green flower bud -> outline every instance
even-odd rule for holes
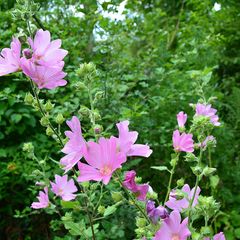
[[[77,82],[75,85],[75,86],[78,90],[82,90],[87,88],[87,86],[82,82]]]
[[[65,120],[65,119],[61,113],[58,113],[57,117],[55,118],[55,122],[58,124],[62,124]]]
[[[141,218],[139,216],[136,220],[136,226],[140,228],[142,228],[146,226],[147,222],[145,218]]]
[[[184,179],[182,178],[177,180],[177,185],[179,188],[183,186],[184,184]]]
[[[79,77],[95,77],[96,73],[96,67],[93,63],[89,62],[91,63],[86,63],[80,64],[79,70],[78,68],[76,72]]]
[[[47,127],[49,124],[49,120],[47,116],[43,116],[40,121],[40,122],[42,126]]]
[[[97,100],[101,99],[101,97],[102,99],[104,95],[104,91],[98,91],[95,95],[94,101],[97,102]]]
[[[100,134],[102,132],[103,128],[101,125],[97,124],[93,127],[95,134]]]
[[[47,137],[48,136],[52,136],[54,134],[53,130],[49,127],[47,127],[46,132]]]
[[[123,198],[122,194],[120,193],[122,192],[111,192],[111,196],[114,202],[120,202]]]
[[[84,116],[89,116],[90,114],[90,109],[85,106],[81,106],[81,107],[79,111],[80,114]]]
[[[54,105],[55,104],[50,103],[52,102],[48,100],[46,104],[44,106],[45,111],[48,112],[49,112],[53,109]]]
[[[22,150],[26,152],[30,153],[34,152],[34,147],[32,143],[30,142],[28,143],[24,143],[23,146]]]
[[[98,111],[96,109],[93,113],[96,121],[102,120],[101,119],[101,117]]]
[[[140,177],[135,177],[136,184],[137,183],[141,183],[142,182],[142,178]]]
[[[33,103],[34,99],[33,95],[30,93],[28,93],[25,95],[24,102],[31,105]]]
[[[104,215],[105,211],[105,207],[101,205],[98,207],[98,213]]]

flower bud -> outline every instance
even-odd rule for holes
[[[177,185],[179,188],[183,186],[184,184],[184,179],[182,178],[177,180]]]
[[[136,226],[140,228],[145,227],[147,223],[145,218],[140,218],[139,216],[136,220]]]
[[[26,143],[24,143],[23,146],[22,150],[26,152],[29,152],[30,153],[34,151],[34,147],[32,143],[30,142]]]
[[[46,130],[46,135],[48,136],[52,136],[54,133],[52,129],[48,126]]]
[[[94,133],[96,134],[100,134],[102,132],[103,128],[101,125],[96,124],[94,127]]]
[[[79,111],[80,114],[84,116],[89,116],[90,112],[90,109],[85,106],[81,106],[81,107]]]
[[[42,126],[47,127],[49,124],[49,120],[47,116],[43,116],[40,121],[40,122]]]
[[[24,55],[26,59],[28,59],[32,58],[32,51],[29,49],[24,49],[23,51],[23,55]]]
[[[79,70],[78,68],[76,72],[79,77],[94,76],[96,75],[96,67],[93,63],[89,62],[91,63],[86,63],[80,64]]]
[[[24,102],[28,104],[32,104],[34,100],[34,98],[31,93],[28,93],[25,95]]]
[[[104,91],[98,91],[95,95],[94,101],[96,101],[102,98],[103,98],[104,94]]]
[[[115,203],[116,202],[120,202],[123,198],[122,194],[120,193],[122,192],[111,192],[111,196]]]
[[[44,106],[45,111],[48,112],[49,112],[53,109],[54,105],[55,104],[50,103],[52,102],[48,100],[46,104]]]
[[[98,111],[95,110],[93,113],[96,121],[102,120],[101,119],[101,117]]]
[[[65,120],[65,119],[61,113],[58,113],[57,117],[55,118],[55,122],[58,124],[62,124]]]
[[[103,215],[105,211],[105,207],[101,205],[98,207],[98,213]]]

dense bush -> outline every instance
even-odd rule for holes
[[[159,196],[159,201],[164,201],[168,180],[167,173],[150,169],[151,166],[168,166],[171,158],[172,146],[171,139],[173,130],[176,126],[175,115],[182,110],[188,113],[190,119],[193,115],[192,107],[188,103],[196,103],[198,99],[207,100],[211,97],[217,97],[211,100],[219,113],[222,125],[213,132],[217,139],[217,147],[212,153],[212,166],[218,168],[213,178],[202,178],[201,187],[203,194],[212,194],[221,204],[221,209],[213,222],[214,230],[223,230],[228,239],[240,239],[239,208],[240,198],[238,193],[240,185],[239,140],[240,95],[239,84],[240,69],[239,42],[240,37],[239,22],[239,1],[219,1],[222,10],[216,11],[213,7],[215,2],[208,0],[189,0],[185,1],[163,0],[104,1],[90,0],[74,1],[48,0],[31,2],[33,1],[0,1],[0,49],[8,47],[13,35],[24,42],[29,34],[28,20],[33,32],[41,28],[50,31],[53,39],[62,38],[62,47],[70,52],[65,59],[65,70],[68,74],[66,78],[68,82],[67,87],[50,90],[43,89],[39,96],[45,105],[49,101],[55,105],[49,118],[62,134],[67,128],[65,121],[75,115],[81,118],[82,127],[87,137],[93,137],[93,130],[88,118],[84,113],[90,107],[87,92],[83,85],[87,81],[79,68],[80,64],[92,62],[96,65],[97,73],[92,84],[92,91],[101,95],[95,103],[96,124],[101,125],[105,136],[116,135],[115,123],[127,119],[131,121],[131,128],[139,132],[139,142],[148,143],[154,151],[150,158],[134,158],[123,170],[135,169],[144,182],[149,182]],[[68,236],[65,214],[65,226],[59,220],[58,213],[50,209],[48,214],[33,212],[30,206],[37,193],[35,182],[40,180],[38,160],[43,162],[42,166],[47,177],[53,179],[53,172],[58,174],[62,173],[56,164],[63,155],[60,151],[61,147],[58,142],[52,140],[49,131],[40,120],[42,115],[26,101],[26,96],[31,90],[30,84],[20,72],[1,77],[0,108],[0,177],[0,199],[1,207],[0,214],[1,238],[6,239],[75,239]],[[100,239],[134,239],[135,224],[130,225],[128,221],[134,222],[135,212],[132,206],[120,205],[112,217],[104,219],[99,233]],[[195,181],[190,169],[181,162],[173,181],[183,177],[192,187]],[[95,184],[92,190],[94,201],[98,199],[101,185]],[[121,16],[117,14],[119,5],[125,5],[125,9]],[[114,203],[106,195],[103,201],[107,206]],[[114,183],[109,183],[107,190],[114,190]],[[213,190],[212,185],[216,181],[219,185]],[[79,215],[74,217],[85,219]]]

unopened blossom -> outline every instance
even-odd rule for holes
[[[49,31],[45,31],[41,29],[37,31],[35,36],[34,39],[28,38],[28,41],[32,49],[33,53],[32,57],[32,61],[38,65],[43,65],[48,67],[57,65],[58,66],[62,66],[64,65],[62,61],[64,57],[69,53],[65,50],[60,48],[61,46],[61,40],[59,39],[51,41],[51,36]]]
[[[125,173],[125,177],[123,182],[123,186],[129,190],[134,193],[138,200],[143,201],[146,199],[146,196],[149,190],[149,185],[147,184],[136,184],[135,180],[136,172],[133,170]]]
[[[193,197],[195,188],[191,189],[190,188],[188,184],[185,184],[182,188],[181,190],[185,196],[179,199],[178,198],[176,191],[174,189],[170,194],[169,199],[165,204],[167,207],[173,210],[176,210],[180,212],[184,209],[188,208],[189,207]],[[201,190],[198,186],[196,192],[192,205],[193,208],[198,202],[198,198]]]
[[[49,89],[53,89],[59,86],[65,86],[67,83],[67,81],[63,79],[66,75],[66,73],[62,71],[62,67],[55,67],[47,66],[37,65],[30,60],[25,59],[27,58],[22,58],[21,61],[21,66],[23,71],[25,75],[29,76],[35,83],[38,87],[40,89],[44,88]]]
[[[74,167],[74,166],[83,156],[84,149],[86,148],[86,143],[82,135],[81,126],[79,119],[75,116],[73,116],[71,120],[66,122],[68,123],[67,124],[71,130],[72,131],[66,131],[65,134],[68,138],[69,139],[62,150],[62,152],[66,154],[67,155],[62,158],[61,158],[60,162],[64,167],[65,173]]]
[[[188,228],[188,218],[185,218],[181,223],[181,216],[179,212],[177,211],[173,211],[168,218],[165,219],[161,225],[160,229],[157,232],[153,240],[187,240],[187,239],[191,234],[191,233]]]
[[[225,237],[223,232],[221,232],[217,234],[213,237],[213,240],[225,240]],[[206,240],[210,240],[210,238],[206,237],[208,238],[203,239]]]
[[[148,216],[151,220],[154,223],[152,224],[156,224],[157,223],[159,219],[164,219],[168,217],[169,216],[168,211],[162,206],[158,206],[156,209],[155,204],[155,202],[151,200],[148,200],[146,206],[146,211]]]
[[[210,135],[211,136],[207,136],[205,140],[201,143],[200,142],[199,147],[204,148],[207,146],[208,142],[211,142],[216,143],[216,138],[214,136]]]
[[[196,108],[196,114],[194,115],[199,116],[204,116],[209,117],[211,122],[212,122],[213,125],[218,126],[220,125],[219,118],[216,114],[217,110],[211,107],[211,104],[205,105],[206,104],[197,103]]]
[[[37,196],[38,202],[34,202],[31,204],[31,208],[38,209],[43,208],[47,208],[49,205],[48,189],[48,188],[46,187],[45,186],[44,191],[40,191],[38,197]]]
[[[180,128],[184,128],[185,124],[187,120],[187,114],[186,114],[182,111],[177,114],[177,119],[178,125]]]
[[[129,121],[125,120],[127,121],[118,122],[120,123],[116,124],[118,129],[119,134],[118,141],[118,146],[119,150],[128,156],[139,156],[148,157],[151,155],[152,151],[149,147],[148,145],[139,144],[135,144],[136,141],[138,136],[138,132],[134,131],[129,131],[128,124],[129,126]]]
[[[1,51],[0,56],[0,76],[7,75],[7,74],[19,71],[21,69],[20,62],[21,48],[21,44],[18,38],[13,38],[12,42],[11,43],[11,48],[5,48]]]
[[[173,133],[172,139],[173,143],[174,150],[178,152],[193,152],[194,150],[194,143],[192,138],[193,136],[192,134],[188,134],[184,133],[180,134],[179,130],[175,130]]]
[[[61,197],[64,201],[68,201],[72,200],[76,198],[76,194],[73,193],[77,192],[77,188],[74,183],[73,179],[70,179],[68,182],[68,176],[66,175],[63,176],[55,175],[55,184],[54,182],[50,182],[52,187],[51,189],[53,193],[57,196]]]
[[[91,180],[97,181],[101,181],[105,184],[108,184],[113,174],[116,169],[121,168],[122,163],[126,162],[126,156],[122,153],[117,151],[117,140],[114,136],[108,139],[101,137],[97,143],[91,141],[87,143],[87,146],[84,152],[84,157],[87,163],[88,164],[78,162],[78,166],[80,173],[78,180],[79,182],[83,182]]]

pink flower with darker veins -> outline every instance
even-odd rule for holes
[[[138,132],[134,131],[129,131],[128,124],[129,126],[129,121],[125,120],[127,121],[118,122],[120,123],[116,124],[119,132],[118,143],[119,150],[128,156],[139,156],[148,157],[151,155],[152,151],[149,147],[148,145],[138,144],[134,144],[136,141],[138,136]]]
[[[56,196],[60,196],[64,201],[68,201],[72,200],[76,198],[76,194],[72,194],[75,193],[77,190],[77,188],[74,183],[73,179],[70,179],[68,182],[68,176],[66,175],[62,176],[62,177],[58,175],[55,175],[55,184],[54,182],[50,182],[52,187],[52,191]]]
[[[179,212],[177,211],[173,211],[168,218],[165,219],[161,225],[160,229],[157,232],[153,240],[187,240],[187,239],[191,234],[191,233],[188,228],[188,218],[185,218],[181,223],[181,216]]]
[[[184,128],[185,124],[187,120],[187,114],[186,114],[182,111],[177,114],[177,119],[178,125],[180,128]]]
[[[190,188],[188,184],[185,184],[182,188],[182,192],[187,195],[181,199],[177,199],[176,191],[174,189],[170,194],[169,199],[166,203],[165,205],[169,208],[173,210],[176,210],[180,212],[184,209],[188,208],[193,197],[195,188],[191,189]],[[198,198],[201,190],[200,187],[197,187],[197,188],[194,200],[192,206],[194,207],[198,202]]]
[[[49,31],[45,31],[41,29],[36,32],[34,39],[28,38],[28,41],[32,49],[33,53],[32,57],[32,61],[36,63],[37,65],[41,65],[48,66],[48,67],[57,65],[62,67],[64,64],[62,61],[64,57],[69,53],[65,50],[60,48],[61,46],[61,40],[59,39],[51,41],[51,36]]]
[[[39,202],[34,202],[31,204],[31,208],[38,209],[43,208],[47,208],[49,205],[48,190],[47,186],[46,188],[45,186],[44,191],[40,191],[39,194],[39,196],[37,198]]]
[[[121,152],[117,152],[117,140],[114,136],[108,139],[101,137],[97,143],[91,141],[87,143],[87,147],[84,151],[84,158],[88,164],[78,162],[78,166],[80,173],[79,178],[78,176],[78,181],[81,182],[92,180],[97,181],[102,181],[106,186],[110,180],[114,171],[119,168],[121,168],[122,163],[126,162],[126,156]]]
[[[74,167],[74,166],[83,156],[84,151],[86,147],[86,142],[84,139],[82,135],[81,126],[79,119],[75,116],[73,116],[71,120],[66,122],[68,123],[67,124],[71,130],[72,131],[66,131],[65,134],[69,139],[62,150],[62,152],[66,154],[67,155],[62,158],[61,158],[60,162],[64,167],[65,173]]]
[[[196,112],[195,116],[204,116],[209,117],[211,122],[212,122],[213,125],[218,126],[220,125],[219,118],[216,114],[217,110],[211,107],[211,104],[205,105],[206,104],[197,103],[196,108]]]
[[[20,63],[21,48],[21,44],[18,38],[13,38],[12,42],[11,43],[11,48],[5,48],[1,51],[0,58],[0,76],[6,75],[10,73],[16,72],[20,70],[21,70]]]
[[[193,152],[194,150],[194,143],[192,138],[193,136],[192,134],[188,134],[184,133],[180,134],[179,130],[175,130],[173,133],[172,139],[173,143],[174,150],[178,152]]]
[[[62,68],[55,66],[57,67],[50,67],[38,65],[34,64],[31,60],[27,60],[26,58],[22,58],[21,61],[21,66],[24,73],[24,74],[28,76],[35,82],[39,89],[45,88],[48,89],[53,89],[59,86],[65,86],[67,83],[67,81],[63,79],[66,75],[67,74],[62,71]]]
[[[223,232],[221,232],[217,234],[213,237],[213,240],[225,240],[225,237]],[[210,240],[210,238],[206,237],[208,238],[204,238],[204,240]]]

